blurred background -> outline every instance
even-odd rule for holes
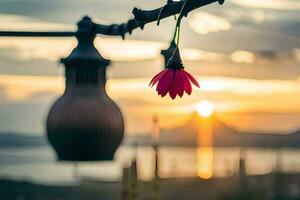
[[[168,48],[176,21],[172,17],[162,21],[158,28],[155,23],[146,25],[144,31],[136,30],[124,40],[118,37],[97,37],[95,44],[103,56],[113,62],[108,71],[107,91],[121,108],[126,122],[125,139],[118,151],[113,162],[106,162],[78,164],[57,162],[54,152],[45,139],[45,123],[47,114],[51,105],[64,92],[64,68],[58,61],[69,54],[76,44],[75,38],[20,38],[4,37],[0,38],[0,189],[6,199],[42,199],[42,191],[46,188],[27,191],[39,191],[39,195],[21,193],[25,187],[41,185],[62,188],[66,187],[73,189],[85,185],[89,199],[97,198],[108,199],[118,199],[121,195],[119,183],[124,181],[124,167],[132,167],[132,159],[137,162],[137,179],[142,182],[141,188],[155,197],[148,197],[143,199],[194,199],[187,194],[199,199],[300,199],[300,127],[300,0],[229,0],[222,6],[215,3],[191,12],[182,22],[180,48],[186,70],[193,74],[200,83],[200,89],[195,88],[191,96],[186,95],[173,101],[168,97],[162,98],[156,94],[154,89],[147,86],[151,78],[163,68],[163,59],[160,54],[161,49]],[[0,0],[0,30],[76,31],[76,22],[85,15],[89,15],[96,22],[107,24],[125,22],[132,17],[131,10],[135,7],[146,9],[161,7],[165,2],[161,0],[85,0]],[[151,145],[152,138],[159,133],[161,147],[156,152],[159,156],[158,177],[155,178],[155,152]],[[260,185],[254,190],[263,196],[255,197],[250,195],[252,189],[251,185]],[[178,193],[163,190],[171,182]],[[243,191],[241,197],[237,191],[242,184],[248,185],[247,191]],[[48,199],[70,199],[57,192],[57,196]],[[218,187],[221,195],[212,194]],[[196,143],[200,137],[205,144]],[[158,179],[166,179],[159,186]],[[6,193],[7,188],[17,188]],[[177,185],[172,180],[179,180]],[[229,196],[238,193],[236,197]]]

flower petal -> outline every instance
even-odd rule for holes
[[[162,72],[161,72],[157,74],[156,74],[151,80],[149,84],[149,86],[153,87],[153,84],[152,84],[157,77],[161,75]]]
[[[176,74],[177,70],[173,70],[173,78],[169,88],[169,93],[170,97],[174,100],[176,98],[177,94],[177,83],[176,85],[177,79]]]
[[[192,92],[192,87],[190,81],[187,76],[186,73],[181,73],[182,75],[184,87],[184,90],[189,96]]]
[[[182,97],[184,93],[184,81],[182,75],[183,77],[182,70],[178,70],[177,75],[176,73],[177,81],[177,92],[180,97]]]
[[[171,85],[173,77],[174,70],[167,70],[167,72],[165,74],[160,80],[157,86],[157,90],[158,94],[162,96],[163,97],[168,93],[170,85]]]
[[[200,86],[196,79],[190,74],[187,72],[183,70],[184,72],[192,83],[199,88],[200,88]]]
[[[149,86],[153,87],[160,79],[166,72],[168,70],[164,70],[162,71],[153,77],[149,84]]]

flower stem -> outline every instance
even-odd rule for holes
[[[180,37],[180,23],[177,27],[177,44],[176,42],[178,48],[179,45]]]
[[[172,42],[173,40],[176,43],[177,47],[179,46],[180,34],[181,21],[184,15],[184,10],[186,6],[189,1],[190,0],[185,0],[184,4],[182,6],[181,10],[179,14],[179,16],[176,23],[175,30],[173,38]]]
[[[177,50],[178,52],[180,37],[180,33],[181,21],[184,15],[184,10],[186,6],[189,1],[190,0],[185,0],[185,1],[182,7],[178,18],[176,23],[175,30],[172,41],[173,42],[176,44],[176,48],[174,52],[173,53],[172,58],[171,56],[170,60],[173,59],[176,53]]]

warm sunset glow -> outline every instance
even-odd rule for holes
[[[204,118],[199,122],[201,127],[198,131],[198,139],[197,144],[198,142],[197,155],[197,176],[203,179],[208,179],[212,177],[213,175],[213,161],[214,157],[213,152],[213,135],[212,118]],[[203,111],[204,111],[209,107],[210,112],[206,111],[204,116],[211,116],[213,109],[213,108],[212,104],[208,101],[199,102],[200,108],[202,107],[206,109],[199,109]]]
[[[199,114],[203,117],[209,117],[213,114],[214,110],[214,106],[213,105],[210,101],[205,100],[200,102],[197,105],[196,109]]]
[[[198,158],[197,167],[197,176],[203,179],[210,179],[213,175],[213,148],[211,147],[205,147],[201,148],[198,148],[197,151],[197,160]]]

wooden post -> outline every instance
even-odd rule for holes
[[[129,167],[124,167],[123,169],[122,188],[121,200],[136,200],[138,197],[138,192],[137,187],[138,183],[137,168],[137,164],[136,159],[134,159]]]
[[[154,151],[155,155],[155,158],[154,163],[155,161],[154,172],[153,188],[154,192],[154,200],[159,200],[160,198],[160,187],[159,166],[159,153],[160,129],[158,116],[155,115],[153,118],[153,131],[152,129],[154,141],[153,146]]]
[[[131,162],[130,173],[130,200],[136,200],[138,197],[138,182],[137,165],[137,161],[135,157],[132,163]]]
[[[129,187],[130,179],[130,168],[128,167],[124,167],[123,169],[122,186],[122,193],[121,200],[130,200],[130,185]]]
[[[242,189],[246,189],[247,185],[247,183],[246,176],[247,178],[246,169],[246,150],[242,148],[240,148],[240,152],[239,165],[239,174],[238,172],[239,178],[239,184],[241,188]]]
[[[155,179],[159,179],[159,155],[158,155],[160,135],[160,129],[158,116],[155,115],[153,118],[153,126],[152,135],[154,140],[153,147],[155,155],[155,162],[154,173]]]

